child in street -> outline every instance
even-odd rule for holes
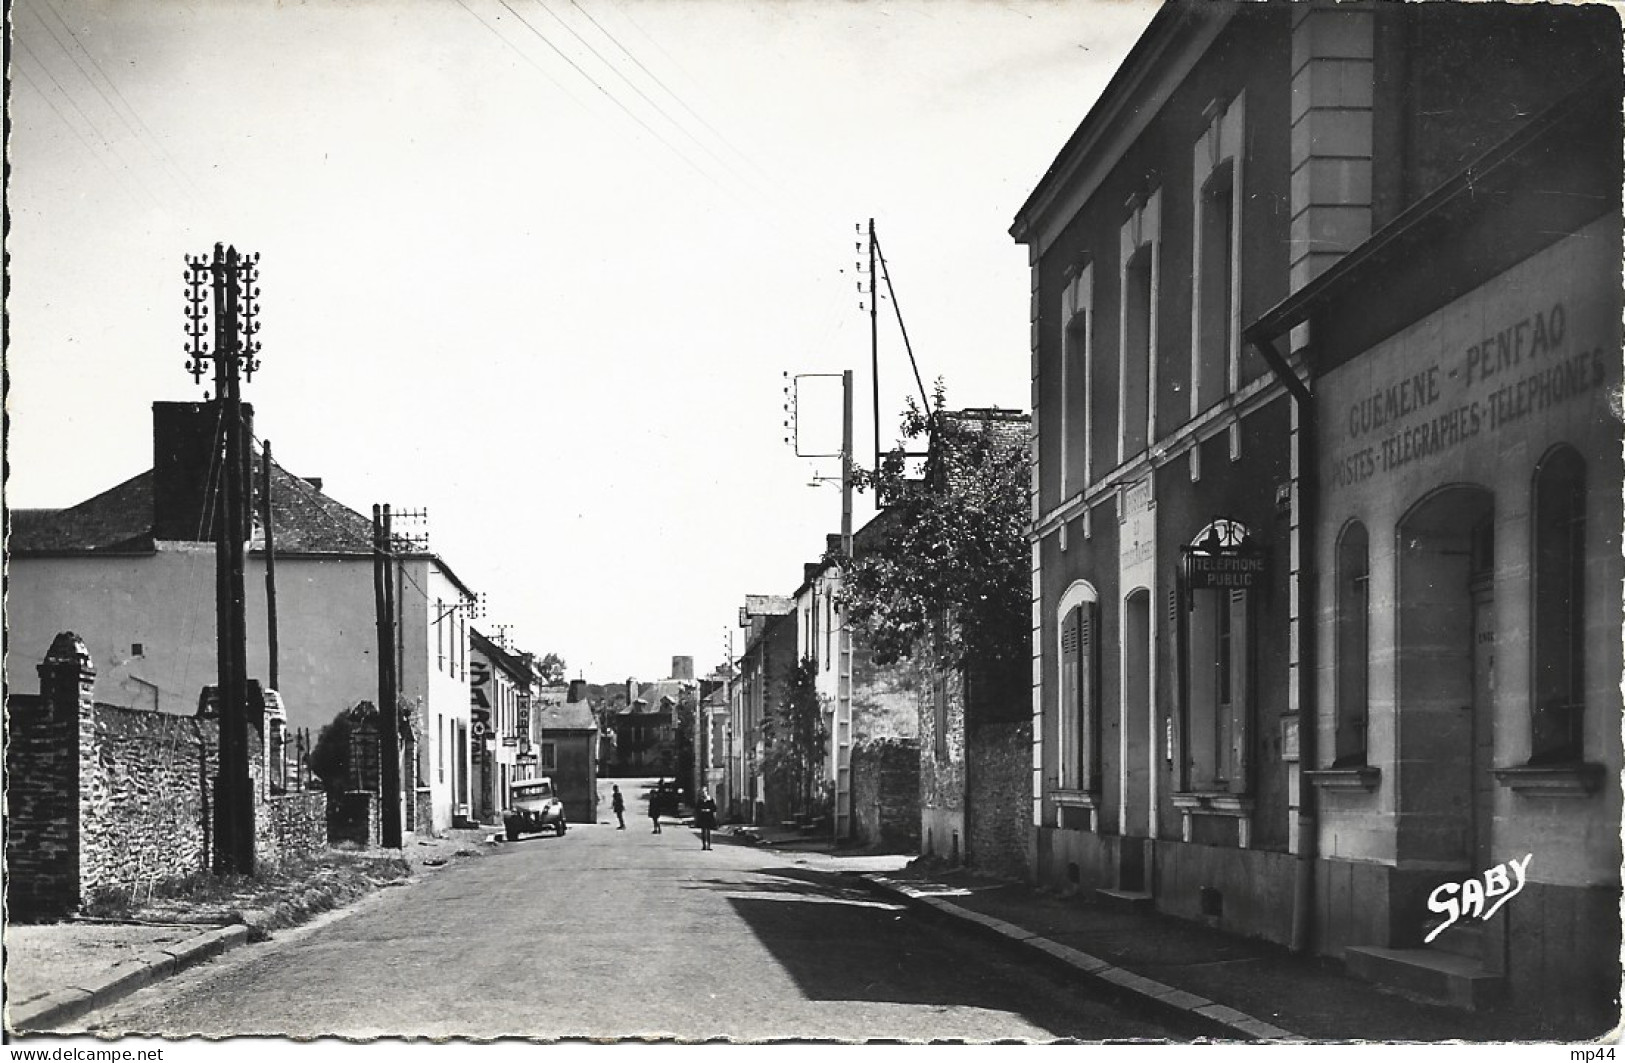
[[[626,830],[624,819],[624,799],[617,785],[612,785],[612,809],[618,821],[618,830]]]

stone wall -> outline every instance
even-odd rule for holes
[[[316,855],[328,847],[326,824],[327,795],[319,790],[293,792],[270,797],[257,806],[256,827],[258,839],[258,857],[262,862],[280,864],[290,860]]]
[[[956,862],[962,860],[964,844],[964,816],[966,783],[965,706],[963,675],[955,669],[943,669],[939,675],[931,653],[916,653],[914,659],[920,662],[921,675],[916,687],[919,697],[920,805],[922,854]],[[943,702],[939,717],[938,698]]]
[[[912,739],[877,739],[858,743],[851,752],[853,806],[857,841],[867,844],[916,850],[920,839],[919,795],[920,791],[920,759],[918,742]]]
[[[40,696],[9,696],[8,770],[7,895],[13,920],[45,920],[72,915],[97,892],[134,892],[137,888],[210,870],[213,854],[215,786],[218,769],[218,723],[211,719],[96,704],[92,698],[95,673],[84,643],[71,633],[59,634],[40,669]],[[320,792],[269,796],[261,735],[250,726],[248,748],[256,830],[256,862],[267,866],[326,847],[325,798]]]
[[[1027,878],[1032,799],[1032,754],[1031,719],[1017,723],[985,724],[969,728],[966,818],[968,859],[973,868],[982,873],[1015,880]]]
[[[365,848],[379,844],[381,840],[380,803],[373,792],[361,790],[350,790],[338,794],[326,805],[325,829],[328,840],[335,844],[346,843]]]
[[[77,799],[79,766],[74,737],[77,726],[76,716],[52,716],[50,698],[11,694],[6,705],[9,716],[6,752],[7,787],[6,860],[6,901],[10,918],[19,921],[46,920],[70,915],[78,906],[78,832]]]
[[[85,901],[100,891],[132,892],[138,887],[210,870],[215,780],[218,773],[218,723],[211,720],[96,704],[81,719],[79,756],[81,764],[78,811],[80,827],[80,891]],[[259,750],[251,737],[251,758]]]

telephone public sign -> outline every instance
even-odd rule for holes
[[[1192,551],[1186,554],[1188,588],[1193,590],[1212,589],[1251,590],[1261,585],[1267,572],[1266,557],[1260,552],[1229,552],[1203,553]]]

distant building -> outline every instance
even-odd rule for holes
[[[768,821],[767,789],[762,767],[764,749],[763,720],[782,699],[796,663],[797,635],[794,601],[784,596],[748,595],[739,613],[739,624],[746,632],[744,651],[738,661],[739,675],[732,687],[730,731],[733,743],[728,758],[730,817],[757,825]]]
[[[597,819],[597,751],[598,725],[582,681],[576,680],[565,686],[542,687],[534,698],[530,731],[535,737],[531,751],[534,767],[525,777],[551,777],[557,794],[564,803],[567,819],[573,823],[595,823]]]

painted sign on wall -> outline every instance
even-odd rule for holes
[[[1619,321],[1608,309],[1618,295],[1602,252],[1608,243],[1582,232],[1521,264],[1394,337],[1328,378],[1325,411],[1328,454],[1325,485],[1333,493],[1444,457],[1477,439],[1490,443],[1513,430],[1555,418],[1586,415],[1602,408],[1618,357]]]

